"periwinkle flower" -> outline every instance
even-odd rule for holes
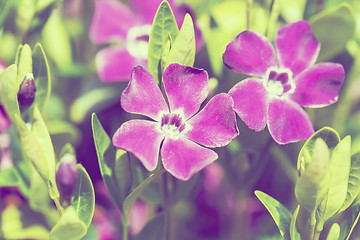
[[[309,138],[314,132],[311,120],[302,107],[320,108],[335,103],[338,98],[338,94],[344,80],[344,71],[342,65],[328,62],[315,64],[320,48],[320,44],[313,33],[310,24],[303,20],[298,22],[284,25],[279,29],[275,42],[277,54],[267,38],[254,32],[247,30],[240,33],[227,47],[223,57],[224,64],[232,71],[255,76],[246,79],[235,85],[228,93],[234,98],[234,110],[248,127],[256,131],[262,131],[268,124],[269,131],[274,140],[281,145]]]
[[[31,73],[27,73],[24,78],[20,85],[19,90],[17,95],[20,108],[23,109],[27,108],[33,103],[35,98],[36,88],[34,77],[35,76]]]
[[[112,44],[104,48],[98,52],[95,59],[100,79],[107,82],[118,81],[127,81],[133,67],[137,65],[145,65],[147,60],[148,46],[148,42],[152,23],[158,7],[163,0],[128,0],[129,6],[119,1],[111,0],[95,0],[95,8],[90,27],[90,38],[93,43],[97,45],[106,44]],[[168,0],[177,20],[178,25],[182,23],[183,17],[190,10],[184,5],[177,6],[173,0]],[[197,38],[197,45],[202,42],[199,39],[200,31],[195,27],[195,31]]]
[[[163,73],[163,83],[169,106],[163,96],[152,75],[139,66],[133,69],[129,84],[122,94],[121,99],[121,105],[125,111],[146,116],[156,121],[144,120],[131,120],[123,123],[113,136],[113,145],[131,153],[139,159],[147,170],[153,171],[158,163],[158,156],[160,151],[163,165],[165,169],[178,179],[187,180],[194,174],[218,158],[215,152],[205,147],[215,148],[225,146],[238,135],[235,114],[233,110],[233,101],[229,95],[224,93],[214,96],[200,112],[194,115],[199,109],[202,102],[208,97],[208,73],[203,70],[177,64],[170,64]]]

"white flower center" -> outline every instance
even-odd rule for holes
[[[133,56],[137,58],[143,59],[147,59],[148,51],[148,42],[151,29],[151,25],[147,24],[147,25],[136,26],[130,29],[127,34],[126,45],[126,47],[129,53]]]
[[[170,113],[162,116],[161,121],[160,129],[165,135],[165,136],[173,139],[177,139],[179,138],[181,133],[186,129],[186,125],[184,120],[182,116],[180,114],[174,113]]]
[[[267,87],[269,91],[270,92],[277,95],[282,95],[284,93],[284,89],[283,84],[279,81],[277,81],[269,80],[267,86]]]
[[[265,81],[264,80],[264,84],[268,91],[274,95],[282,97],[285,94],[293,93],[295,89],[295,85],[292,79],[292,73],[289,69],[285,69],[269,68],[267,71],[267,77]]]

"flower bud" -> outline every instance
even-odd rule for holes
[[[36,87],[33,74],[31,73],[27,73],[24,78],[21,84],[20,85],[18,93],[18,100],[20,108],[26,109],[28,107],[32,104],[35,98],[36,88]]]
[[[62,158],[56,173],[56,179],[57,185],[59,189],[60,195],[60,201],[61,203],[65,203],[69,205],[71,204],[71,198],[74,191],[78,176],[78,173],[76,165],[76,160],[74,156],[74,155],[67,153]]]

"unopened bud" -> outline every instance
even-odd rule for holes
[[[19,106],[22,108],[26,108],[30,106],[33,102],[35,98],[36,88],[36,87],[33,74],[31,73],[27,73],[24,78],[20,86],[18,93],[18,98]]]
[[[59,189],[60,195],[60,201],[61,203],[65,203],[69,205],[71,204],[71,198],[74,191],[78,176],[78,174],[76,164],[76,160],[74,156],[74,155],[66,153],[62,158],[56,173],[56,179],[57,185]]]

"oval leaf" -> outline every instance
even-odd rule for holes
[[[2,105],[4,106],[9,117],[11,118],[12,122],[15,122],[14,118],[16,114],[20,114],[20,112],[17,97],[18,87],[16,83],[17,75],[17,66],[18,65],[14,64],[7,68],[1,73],[0,78],[0,82],[1,86],[0,91],[0,96]]]
[[[340,228],[339,224],[335,223],[331,226],[331,227],[327,237],[326,240],[338,240],[340,235]]]

